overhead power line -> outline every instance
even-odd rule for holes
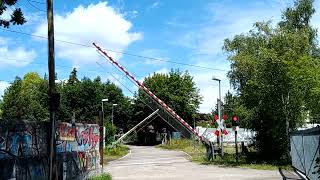
[[[46,4],[46,2],[42,2],[33,0],[26,0],[34,3],[42,4]]]
[[[39,11],[47,12],[44,10],[43,10],[36,6],[30,1],[32,0],[26,0],[30,6]]]
[[[216,71],[221,71],[226,72],[229,70],[214,68],[208,67],[192,64],[178,62],[174,61],[151,57],[135,54],[127,52],[114,50],[110,49],[103,48],[103,50],[116,53],[130,56],[139,58],[146,59],[153,61],[157,61],[166,62],[168,63],[180,65],[205,69]],[[15,30],[0,28],[3,30],[9,32],[16,33],[29,36],[45,39],[47,39],[47,37],[45,36],[27,33],[19,31],[15,31]],[[95,48],[93,46],[85,44],[74,42],[59,39],[55,39],[55,41],[63,43],[68,44],[85,47],[91,48]]]
[[[47,65],[46,63],[42,63],[38,62],[30,61],[22,59],[16,59],[8,58],[4,58],[0,57],[0,62],[8,62],[13,61],[20,62],[24,62],[37,65]],[[89,72],[101,73],[105,73],[107,71],[101,71],[89,69],[88,70],[84,70],[84,71]],[[75,68],[73,66],[59,65],[56,64],[57,67],[60,67],[66,69],[68,68],[69,69]],[[144,77],[146,76],[136,75],[138,77]],[[115,73],[113,74],[122,75],[121,73],[120,73]]]

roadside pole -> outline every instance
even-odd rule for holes
[[[220,85],[221,81],[222,80],[218,80],[219,84],[219,95],[218,110],[218,115],[220,124],[222,123],[221,108],[221,83]],[[224,156],[224,152],[223,141],[223,137],[222,133],[223,133],[221,129],[219,134],[220,134],[221,151],[221,153],[222,159]]]
[[[49,162],[49,178],[50,180],[57,179],[57,175],[56,154],[56,147],[55,126],[56,126],[55,119],[55,111],[58,99],[56,99],[57,97],[55,91],[55,70],[54,49],[54,33],[53,12],[53,4],[52,0],[47,0],[47,10],[48,32],[48,60],[49,82],[49,93],[48,91],[49,99],[50,123],[51,128],[50,135],[50,146],[49,151],[50,155]]]
[[[236,155],[236,163],[238,163],[238,157],[239,159],[238,152],[238,148],[237,135],[237,129],[235,132],[235,141]]]

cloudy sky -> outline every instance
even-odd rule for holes
[[[213,76],[221,79],[222,94],[232,90],[225,74],[230,70],[226,55],[222,50],[223,40],[232,37],[237,34],[248,32],[256,21],[270,20],[277,22],[281,17],[281,12],[294,2],[289,0],[226,0],[222,1],[214,0],[209,1],[161,0],[143,0],[137,1],[123,0],[98,1],[94,0],[77,0],[69,1],[55,0],[54,5],[56,60],[56,71],[60,80],[66,79],[74,66],[78,68],[80,78],[86,76],[92,78],[100,75],[104,81],[109,79],[120,87],[127,96],[132,96],[131,92],[138,89],[126,79],[122,74],[99,55],[91,46],[92,41],[109,50],[111,55],[121,63],[140,80],[155,72],[167,73],[172,68],[187,71],[192,75],[204,99],[200,107],[199,112],[210,112],[215,105],[218,94],[218,83],[211,80]],[[47,33],[45,0],[19,0],[16,6],[22,8],[28,22],[22,26],[11,26],[9,30],[0,28],[0,97],[4,90],[13,80],[15,76],[22,76],[29,71],[37,71],[42,77],[47,71],[47,42],[45,38]],[[317,29],[320,25],[320,13],[316,12],[312,22]],[[320,0],[315,1],[316,8],[320,10]],[[11,9],[1,16],[7,19]],[[140,56],[133,56],[117,52],[124,52]],[[141,57],[151,57],[150,59]]]

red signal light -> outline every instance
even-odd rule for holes
[[[233,116],[232,119],[234,121],[238,121],[238,117],[237,116]]]
[[[217,121],[219,117],[216,115],[214,115],[213,120],[216,121]]]
[[[227,120],[227,115],[223,115],[223,118],[221,119]]]

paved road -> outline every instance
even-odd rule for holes
[[[217,180],[221,179],[225,180],[234,179],[240,180],[245,179],[253,179],[251,180],[264,179],[270,180],[277,179],[284,179],[278,171],[248,169],[242,168],[226,168],[209,165],[209,166],[197,164],[189,161],[187,155],[182,152],[165,150],[159,149],[154,147],[134,146],[130,146],[131,153],[122,159],[110,162],[106,167],[106,171],[111,173],[113,177],[113,180],[181,180],[209,180],[213,179]],[[284,172],[287,177],[291,180],[298,179],[293,173],[288,172]]]

